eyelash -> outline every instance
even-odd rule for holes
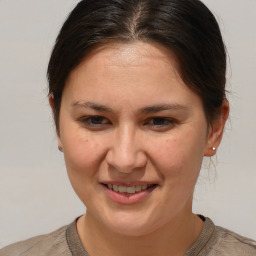
[[[164,117],[153,117],[149,118],[146,122],[145,125],[147,125],[151,127],[154,127],[158,129],[170,127],[170,126],[174,125],[175,121],[175,120],[170,118]],[[156,120],[158,123],[159,124],[154,123]]]
[[[164,129],[168,129],[168,128],[173,126],[176,122],[174,119],[165,117],[150,117],[152,118],[148,118],[143,124],[144,127],[149,127],[153,129],[160,129],[158,130]],[[111,125],[111,122],[106,118],[102,116],[88,116],[86,117],[80,118],[79,121],[85,126],[89,128],[101,129],[109,125]]]
[[[106,118],[102,116],[86,116],[88,117],[84,117],[79,120],[82,123],[86,126],[97,127],[102,127],[102,125],[106,125],[110,124],[110,121]],[[106,121],[108,122],[105,122]]]

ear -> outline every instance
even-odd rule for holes
[[[54,96],[51,92],[51,94],[49,94],[48,98],[49,104],[52,110],[52,113],[55,113],[55,107],[54,100]],[[56,131],[56,133],[58,141],[58,149],[62,152],[63,152],[63,148],[62,143],[60,138],[60,134],[59,131]]]
[[[219,116],[214,120],[212,122],[210,126],[208,136],[204,154],[204,156],[211,156],[215,155],[216,151],[216,150],[220,144],[222,138],[225,125],[226,122],[229,115],[229,104],[227,100],[225,99],[222,104]]]
[[[48,98],[49,104],[51,108],[53,113],[55,112],[54,97],[53,93],[50,93],[48,96]]]

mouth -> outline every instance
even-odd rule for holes
[[[140,193],[140,192],[154,189],[157,185],[158,184],[146,184],[138,185],[128,186],[112,184],[106,184],[102,183],[102,185],[103,185],[110,190],[111,190],[118,193],[127,194],[135,194]]]

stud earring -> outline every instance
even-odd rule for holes
[[[216,148],[214,147],[211,148],[213,149],[211,150],[216,151]]]

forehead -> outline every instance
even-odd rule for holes
[[[148,105],[149,101],[153,104],[185,104],[192,104],[193,99],[196,98],[194,94],[181,79],[178,72],[176,59],[173,53],[160,45],[141,42],[126,44],[121,43],[117,44],[110,44],[99,47],[90,52],[77,68],[72,71],[67,81],[64,96],[68,96],[71,101],[87,100],[91,101],[96,99],[98,103],[109,104],[127,104],[131,105],[136,104],[139,108],[139,105]]]
[[[95,62],[98,60],[101,62],[104,57],[105,63],[109,65],[117,65],[130,66],[151,65],[158,64],[162,62],[168,63],[176,68],[176,60],[174,54],[163,46],[159,44],[155,43],[151,43],[139,41],[135,42],[129,43],[115,43],[107,44],[97,48],[90,52],[90,54],[86,57],[85,61],[91,60],[93,58]],[[154,59],[154,62],[151,61]]]
[[[174,54],[168,49],[157,43],[149,43],[139,41],[131,43],[112,43],[97,47],[88,53],[84,59],[70,74],[66,82],[68,84],[78,78],[78,77],[87,76],[87,81],[92,76],[108,72],[113,74],[116,72],[123,76],[135,75],[137,70],[143,77],[143,72],[155,71],[152,73],[158,73],[159,76],[169,76],[169,78],[179,80],[180,83],[183,83],[178,71],[178,65]]]

